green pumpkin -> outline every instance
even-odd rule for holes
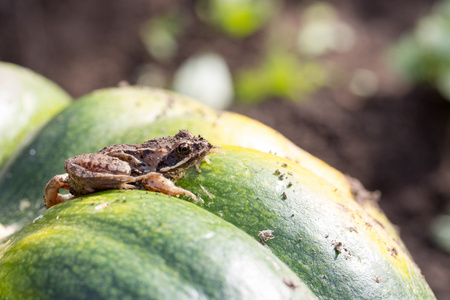
[[[201,201],[196,204],[200,212],[211,213],[241,229],[254,239],[259,240],[304,281],[316,297],[323,299],[434,299],[434,295],[394,230],[382,212],[370,201],[357,202],[344,175],[298,148],[275,131],[257,122],[235,114],[214,111],[184,97],[160,90],[135,88],[119,88],[99,91],[82,98],[54,119],[8,169],[7,176],[0,179],[0,222],[6,228],[19,228],[39,216],[44,210],[42,204],[42,189],[51,176],[65,172],[62,168],[65,159],[78,154],[97,151],[107,145],[122,143],[137,143],[153,138],[175,134],[179,129],[187,129],[196,134],[201,134],[214,144],[223,145],[226,156],[210,155],[211,165],[202,164],[200,175],[192,168],[178,184],[194,193]],[[66,207],[75,209],[92,196],[75,199],[51,208],[43,214],[43,218],[36,221],[51,227],[54,221],[44,216]],[[47,239],[57,241],[48,249],[49,253],[62,251],[56,244],[64,235],[38,234],[36,239],[45,244]],[[152,192],[132,191],[126,193],[127,203],[131,201],[131,195],[141,195],[145,202],[157,196]],[[107,236],[109,223],[92,227],[93,232],[116,239],[114,230]],[[135,217],[130,211],[114,210],[112,218],[123,218],[132,223]],[[107,192],[95,194],[98,199],[93,206],[112,201]],[[15,235],[7,245],[15,244],[34,224]],[[268,230],[273,231],[273,239],[264,239],[257,235]],[[81,223],[87,217],[82,213],[76,218]],[[178,225],[189,228],[193,220]],[[89,251],[80,250],[78,256],[89,255]],[[0,254],[0,264],[5,260],[6,254]],[[168,199],[180,203],[175,197],[163,196]],[[182,196],[188,206],[192,199]],[[27,155],[34,148],[36,156]],[[95,242],[90,248],[99,248]],[[73,246],[61,248],[71,250]],[[67,258],[67,264],[74,260]]]
[[[84,197],[55,206],[38,217],[10,240],[0,251],[0,299],[216,299],[317,299],[304,283],[283,263],[256,241],[234,226],[190,203],[164,195],[149,194],[144,191],[110,191]]]
[[[0,166],[0,170],[9,157],[14,155],[23,145],[29,142],[40,127],[69,104],[71,100],[68,94],[52,82],[41,76],[29,70],[10,63],[0,62]]]

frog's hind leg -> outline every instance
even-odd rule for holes
[[[174,182],[164,177],[162,174],[154,172],[155,173],[149,173],[136,177],[136,181],[141,181],[143,186],[147,189],[153,191],[160,192],[169,195],[173,196],[177,196],[183,194],[188,196],[192,198],[193,200],[198,201],[196,196],[191,192],[175,185]]]
[[[73,197],[73,195],[69,194],[65,195],[59,194],[59,190],[62,188],[69,190],[69,186],[68,181],[69,181],[69,177],[67,173],[64,174],[56,175],[46,184],[44,192],[44,203],[47,209],[48,208],[56,204],[60,203]]]
[[[131,176],[132,169],[128,163],[117,158],[99,153],[92,153],[90,154],[83,154],[72,158],[66,161],[64,167],[66,171],[70,174],[71,180],[71,188],[79,195],[92,193],[96,191],[114,189],[136,189],[133,185],[127,183],[135,183],[135,177]]]

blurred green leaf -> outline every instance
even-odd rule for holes
[[[414,31],[402,38],[390,49],[389,56],[390,62],[394,68],[398,70],[405,78],[413,82],[425,81],[429,82],[433,85],[450,101],[450,38],[450,1],[446,0],[437,4],[430,13],[419,21]]]
[[[266,23],[275,13],[277,9],[279,1],[267,0],[206,0],[204,1],[199,1],[197,7],[197,11],[200,18],[207,22],[216,26],[226,33],[234,37],[241,38],[251,35],[263,27]]]
[[[157,60],[161,62],[169,61],[176,55],[178,48],[177,38],[182,33],[184,25],[184,19],[180,13],[171,12],[159,17],[151,19],[145,23],[141,30],[141,38],[148,52]]]
[[[297,37],[297,47],[299,52],[306,55],[315,56],[323,55],[330,51],[345,52],[349,50],[354,46],[355,40],[355,34],[353,28],[339,20],[338,14],[336,9],[332,4],[321,2],[312,2],[302,13],[300,17],[302,24]]]
[[[432,232],[433,238],[436,244],[441,248],[446,251],[450,253],[450,215],[442,215],[438,217],[437,217],[432,226]]]
[[[287,51],[281,50],[274,50],[268,54],[260,66],[250,69],[241,71],[236,77],[236,89],[237,97],[241,102],[253,103],[261,101],[270,97],[279,97],[286,98],[293,101],[300,100],[310,93],[313,92],[324,85],[326,78],[325,70],[318,64],[312,61],[308,61],[302,62],[293,54]]]

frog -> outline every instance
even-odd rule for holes
[[[200,135],[196,137],[187,130],[180,130],[177,135],[152,139],[139,144],[118,144],[105,147],[97,152],[78,155],[66,160],[64,164],[65,173],[54,176],[46,185],[44,191],[44,203],[47,209],[64,201],[83,195],[105,190],[118,189],[143,189],[162,193],[172,196],[186,195],[198,202],[197,197],[191,192],[174,184],[184,177],[187,170],[194,166],[198,173],[201,173],[200,164],[204,161],[210,165],[210,160],[206,156],[213,153],[226,154],[218,149],[222,146],[213,145]],[[60,189],[67,189],[71,194],[59,194]]]

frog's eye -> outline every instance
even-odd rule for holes
[[[190,145],[187,143],[181,143],[177,148],[177,152],[180,154],[185,155],[189,153],[190,151]]]

